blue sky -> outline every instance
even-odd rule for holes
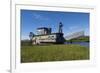
[[[74,32],[83,31],[85,32],[85,35],[89,35],[89,13],[84,13],[80,12],[82,13],[76,12],[64,12],[48,11],[44,11],[28,10],[21,10],[21,39],[29,39],[28,34],[29,36],[29,32],[34,32],[32,33],[37,34],[36,31],[37,28],[42,27],[50,27],[52,28],[52,32],[57,32],[58,30],[58,26],[59,22],[62,22],[63,24],[63,28],[64,36],[66,36]]]

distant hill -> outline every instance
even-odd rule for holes
[[[72,42],[89,42],[89,36],[80,36],[80,37],[69,39],[71,40],[67,40],[65,41]]]

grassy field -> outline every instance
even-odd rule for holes
[[[89,48],[84,47],[79,45],[73,45],[69,44],[71,45],[42,45],[36,46],[38,45],[30,46],[21,46],[21,61],[22,63],[33,62],[38,62],[53,61],[58,61],[73,60],[84,60],[89,59]]]

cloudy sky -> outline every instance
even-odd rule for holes
[[[52,32],[57,32],[58,30],[59,21],[60,22],[64,23],[63,24],[63,28],[64,36],[70,35],[71,33],[80,31],[84,31],[85,33],[85,35],[89,35],[89,13],[85,13],[73,12],[64,12],[48,11],[44,11],[28,10],[22,10],[20,11],[21,15],[20,18],[21,16],[21,39],[29,39],[28,34],[29,36],[29,32],[34,32],[32,33],[37,34],[36,31],[37,28],[42,27],[50,27],[52,28]]]

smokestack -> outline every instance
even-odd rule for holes
[[[48,34],[51,34],[51,30],[52,32],[51,28],[48,28]]]

